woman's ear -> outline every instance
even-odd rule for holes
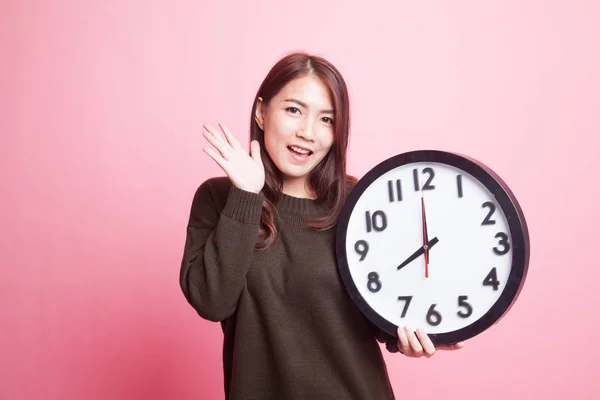
[[[262,97],[258,97],[256,106],[255,111],[255,120],[257,124],[260,128],[262,130],[264,130],[263,126],[264,124],[264,105]]]

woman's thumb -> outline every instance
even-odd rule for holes
[[[260,148],[259,142],[257,140],[253,140],[251,143],[251,157],[256,161],[261,161]]]

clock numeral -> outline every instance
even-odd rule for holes
[[[369,246],[367,241],[363,240],[358,240],[355,244],[354,248],[355,250],[361,257],[358,261],[363,261],[367,254],[369,250]]]
[[[432,304],[427,313],[426,318],[427,322],[431,325],[434,326],[438,326],[442,321],[442,317],[440,313],[436,310],[435,309],[436,304]]]
[[[394,193],[394,182],[391,180],[388,181],[388,188],[389,202],[400,201],[402,201],[402,195],[401,180],[397,179],[395,182],[396,189],[396,193]],[[394,199],[397,198],[397,200]]]
[[[431,180],[432,181],[435,174],[435,173],[432,167],[427,167],[422,170],[422,173],[426,174],[430,175],[429,176],[424,185],[422,189],[425,190],[431,190],[435,189],[435,186],[431,184]],[[419,181],[418,169],[413,169],[414,187],[415,191],[417,191],[421,190],[421,189]]]
[[[494,253],[498,254],[499,255],[503,255],[507,253],[510,249],[510,244],[508,241],[508,236],[505,232],[500,232],[495,235],[495,238],[500,238],[499,243],[497,244],[502,245],[502,249],[501,250],[496,247],[493,248]]]
[[[401,318],[403,318],[405,317],[411,301],[413,297],[414,296],[398,296],[398,300],[401,301],[405,301],[405,303],[401,314]]]
[[[462,175],[457,175],[456,179],[457,183],[457,185],[458,197],[461,198],[463,197],[462,177]]]
[[[463,318],[468,318],[473,312],[473,308],[470,303],[467,302],[468,296],[464,295],[458,297],[458,305],[459,307],[463,307],[467,310],[465,311],[461,310],[457,312],[457,315]]]
[[[379,232],[384,230],[387,226],[387,219],[386,214],[382,210],[374,211],[372,217],[370,211],[366,211],[365,215],[366,219],[366,227],[368,233],[374,230]]]
[[[500,283],[497,277],[497,272],[496,267],[493,267],[491,271],[488,274],[483,281],[483,286],[492,286],[494,291],[497,291]]]
[[[367,286],[368,290],[374,293],[378,292],[381,289],[382,285],[381,281],[379,279],[379,274],[376,272],[372,272],[368,274],[368,281]]]
[[[481,225],[493,225],[497,222],[494,220],[490,219],[493,214],[495,211],[495,204],[491,202],[487,201],[489,202],[485,202],[482,204],[482,208],[490,207],[489,208],[490,210],[482,222]]]

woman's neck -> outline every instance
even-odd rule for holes
[[[290,196],[294,197],[312,199],[317,199],[313,192],[308,190],[308,186],[305,180],[288,180],[283,182],[283,187],[282,192]]]

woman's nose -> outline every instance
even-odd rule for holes
[[[312,125],[312,124],[307,122],[302,126],[300,128],[297,132],[297,135],[302,137],[307,140],[313,140],[314,138],[314,129]]]

